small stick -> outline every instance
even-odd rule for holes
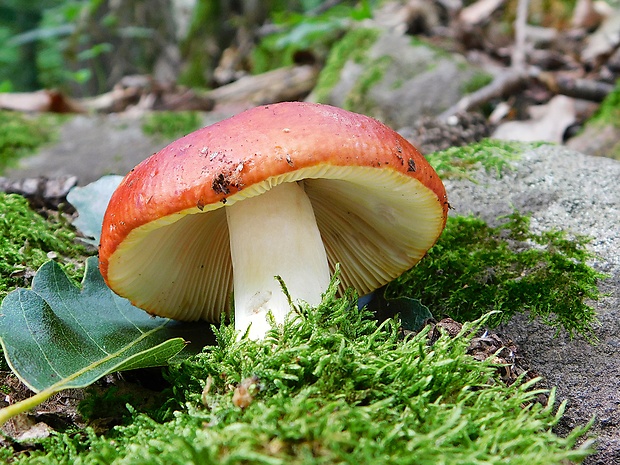
[[[467,111],[476,108],[493,99],[513,92],[522,86],[528,77],[525,48],[526,36],[527,14],[529,6],[529,0],[519,0],[517,8],[517,17],[515,23],[515,44],[512,55],[510,68],[506,71],[499,73],[490,84],[469,95],[464,96],[454,105],[438,116],[439,121],[445,121],[451,116],[457,113]]]

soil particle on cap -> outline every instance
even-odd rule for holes
[[[416,167],[415,162],[414,160],[410,158],[408,161],[408,167],[407,171],[410,172],[414,172],[416,171]]]
[[[244,185],[241,181],[241,177],[240,175],[244,167],[244,162],[240,162],[234,169],[226,173],[219,173],[214,179],[212,183],[212,188],[215,193],[220,194],[230,194],[230,186],[240,191]]]
[[[215,193],[222,194],[229,194],[230,192],[229,188],[230,184],[229,176],[227,176],[221,173],[216,176],[212,183],[212,188]]]

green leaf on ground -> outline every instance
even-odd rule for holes
[[[399,317],[402,328],[407,331],[418,332],[422,330],[428,320],[433,318],[432,312],[418,299],[406,296],[392,297],[386,295],[386,286],[374,291],[374,294],[367,304],[367,309],[372,312],[379,322],[390,318]]]
[[[73,223],[81,232],[90,238],[83,238],[84,241],[94,245],[98,245],[101,233],[102,221],[110,199],[113,193],[120,183],[123,177],[118,175],[107,175],[83,187],[75,187],[67,194],[67,199],[74,207],[78,213],[78,216]]]
[[[205,337],[210,330],[203,325],[179,325],[168,319],[152,317],[115,294],[107,287],[98,270],[96,257],[87,260],[82,290],[73,284],[58,264],[52,261],[45,263],[36,274],[31,289],[16,289],[5,298],[0,308],[0,340],[6,358],[13,372],[37,395],[21,404],[14,404],[0,411],[0,425],[14,415],[34,407],[55,393],[65,389],[86,387],[110,372],[164,365],[185,347],[187,341],[179,335],[189,336],[200,345],[197,335],[193,330],[198,327]]]

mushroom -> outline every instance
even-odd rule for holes
[[[417,263],[435,242],[445,226],[448,205],[443,184],[425,158],[403,137],[374,119],[334,107],[312,103],[287,102],[254,108],[180,138],[136,166],[123,180],[110,200],[104,219],[99,254],[101,272],[109,288],[151,314],[184,321],[208,320],[216,323],[227,310],[233,288],[235,327],[253,338],[261,338],[270,327],[267,312],[280,324],[291,309],[289,299],[318,306],[338,263],[342,290],[353,286],[361,296],[389,282]],[[285,283],[289,296],[285,295],[276,275]]]

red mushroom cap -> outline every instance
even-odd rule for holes
[[[331,269],[340,262],[342,287],[354,286],[362,295],[395,278],[419,261],[436,240],[445,226],[448,205],[444,186],[433,169],[415,147],[397,133],[374,119],[330,106],[308,103],[286,102],[255,108],[194,132],[172,143],[137,166],[125,177],[113,195],[104,218],[99,255],[101,273],[110,288],[150,313],[186,320],[204,319],[215,321],[226,308],[232,288],[232,274],[225,206],[262,193],[281,183],[301,181],[312,203]]]

